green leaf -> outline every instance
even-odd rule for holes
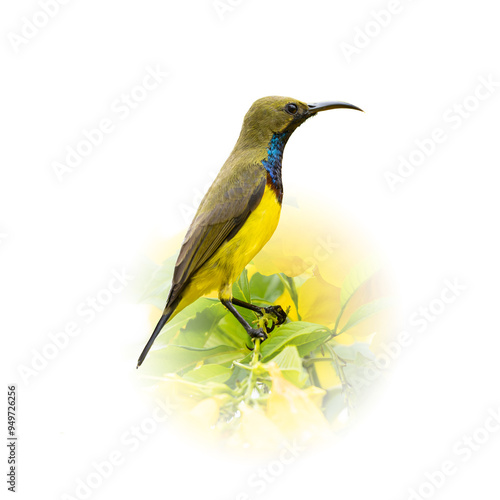
[[[296,346],[286,346],[273,360],[280,368],[282,370],[291,370],[302,371],[302,362],[297,350]]]
[[[222,353],[235,352],[235,347],[224,345],[206,349],[175,345],[169,345],[164,348],[159,350],[151,351],[149,363],[145,364],[148,370],[153,370],[157,373],[175,373],[187,370],[192,368],[201,361],[206,362]]]
[[[239,278],[233,285],[232,289],[233,297],[246,302],[251,302],[250,288],[249,285],[247,271],[248,270],[244,269]]]
[[[325,333],[321,333],[321,335],[313,334],[311,336],[311,340],[305,342],[297,347],[300,356],[303,357],[308,355],[324,343],[327,338],[331,335],[331,331],[327,328]]]
[[[279,367],[284,377],[298,387],[302,387],[307,380],[307,374],[306,374],[302,364],[302,360],[296,346],[291,346],[291,345],[284,348],[278,355],[273,358],[273,360]]]
[[[203,365],[188,372],[183,375],[183,378],[189,381],[199,383],[215,382],[220,383],[224,383],[230,378],[232,374],[232,370],[229,368],[215,364],[209,364],[207,365]]]
[[[340,334],[346,331],[367,318],[383,309],[389,305],[390,301],[388,298],[381,298],[361,306],[350,316],[347,322],[344,327],[340,330],[339,334]]]
[[[278,274],[283,284],[287,290],[293,302],[296,309],[298,319],[301,320],[301,316],[299,310],[298,298],[298,293],[296,284],[293,278],[288,277],[283,273]]]
[[[339,357],[348,362],[358,365],[367,364],[365,363],[374,361],[375,357],[373,353],[370,349],[369,344],[362,342],[356,342],[350,345],[336,344],[332,346],[335,352]]]
[[[245,347],[245,349],[236,349],[233,351],[222,353],[218,355],[212,356],[207,362],[211,364],[224,365],[231,366],[233,361],[240,361],[247,355],[248,351]]]
[[[242,301],[249,303],[251,303],[251,299],[250,286],[249,286],[247,270],[245,268],[239,278],[233,285],[232,289],[233,297]],[[238,311],[249,324],[252,324],[257,318],[257,314],[251,310],[241,307],[237,306],[236,308]],[[239,331],[234,328],[230,326],[229,330]],[[226,320],[234,325],[235,323],[228,319]],[[239,326],[236,328],[242,329],[241,325],[238,323]],[[234,317],[231,313],[229,316]]]
[[[219,301],[215,299],[205,298],[201,298],[196,301],[185,308],[181,311],[168,322],[163,329],[154,346],[160,347],[164,347],[169,344],[172,338],[183,328],[187,325],[189,321],[193,319],[208,308],[217,307],[219,303]]]
[[[330,334],[330,330],[324,326],[312,323],[298,321],[285,324],[277,329],[262,345],[261,349],[262,357],[262,361],[267,362],[280,352],[288,345],[293,345],[297,347],[300,355],[303,355],[301,347],[306,346],[310,350],[322,344]]]
[[[250,285],[251,295],[254,301],[258,300],[266,302],[273,303],[283,294],[285,287],[279,276],[275,274],[270,276],[266,276],[259,273],[255,273],[250,280]]]
[[[342,283],[340,297],[340,303],[343,308],[360,286],[370,278],[374,273],[380,269],[380,263],[372,259],[368,259],[363,261],[351,269],[351,270]]]
[[[181,329],[179,333],[171,342],[173,344],[195,347],[204,347],[207,340],[215,330],[215,328],[219,322],[228,312],[218,300],[211,299],[207,299],[203,301],[205,307],[195,313],[194,317],[190,317],[186,324]],[[219,341],[218,345],[222,344]]]
[[[246,331],[234,316],[228,311],[224,317],[219,322],[216,328],[208,340],[206,345],[207,347],[212,346],[219,345],[222,343],[229,345],[233,345],[238,348],[244,348],[249,341],[249,337]],[[252,312],[252,315],[239,308],[239,311],[247,321],[251,324],[255,319]]]

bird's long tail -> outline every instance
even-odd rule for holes
[[[138,360],[137,364],[137,368],[142,364],[144,360],[152,346],[155,340],[160,333],[163,327],[168,321],[172,315],[175,309],[167,306],[164,311],[151,336],[149,340],[143,350]]]

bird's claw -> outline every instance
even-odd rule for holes
[[[262,342],[268,338],[266,332],[261,328],[253,328],[248,331],[249,336],[253,339],[252,340],[259,338]]]
[[[275,322],[275,326],[279,326],[285,322],[287,318],[287,314],[280,305],[272,305],[274,306],[270,306],[263,308],[265,312],[266,313],[275,316],[277,321]]]
[[[268,334],[272,332],[276,326],[280,326],[285,322],[287,318],[287,314],[289,309],[285,312],[281,306],[278,305],[274,306],[269,306],[260,308],[260,313],[258,310],[259,319],[254,323],[258,323],[260,329],[264,331]]]

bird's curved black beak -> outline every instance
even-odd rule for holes
[[[307,111],[308,116],[314,116],[317,112],[334,109],[343,108],[358,110],[363,112],[363,110],[356,106],[349,103],[338,101],[330,101],[326,102],[308,104],[308,113]]]

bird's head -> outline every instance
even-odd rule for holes
[[[299,126],[310,117],[315,115],[319,112],[332,109],[345,108],[363,111],[359,108],[349,103],[335,101],[307,104],[294,98],[275,96],[264,97],[255,101],[245,116],[242,129],[242,135],[246,136],[253,141],[266,140],[275,134],[281,134],[285,133],[288,136]]]

